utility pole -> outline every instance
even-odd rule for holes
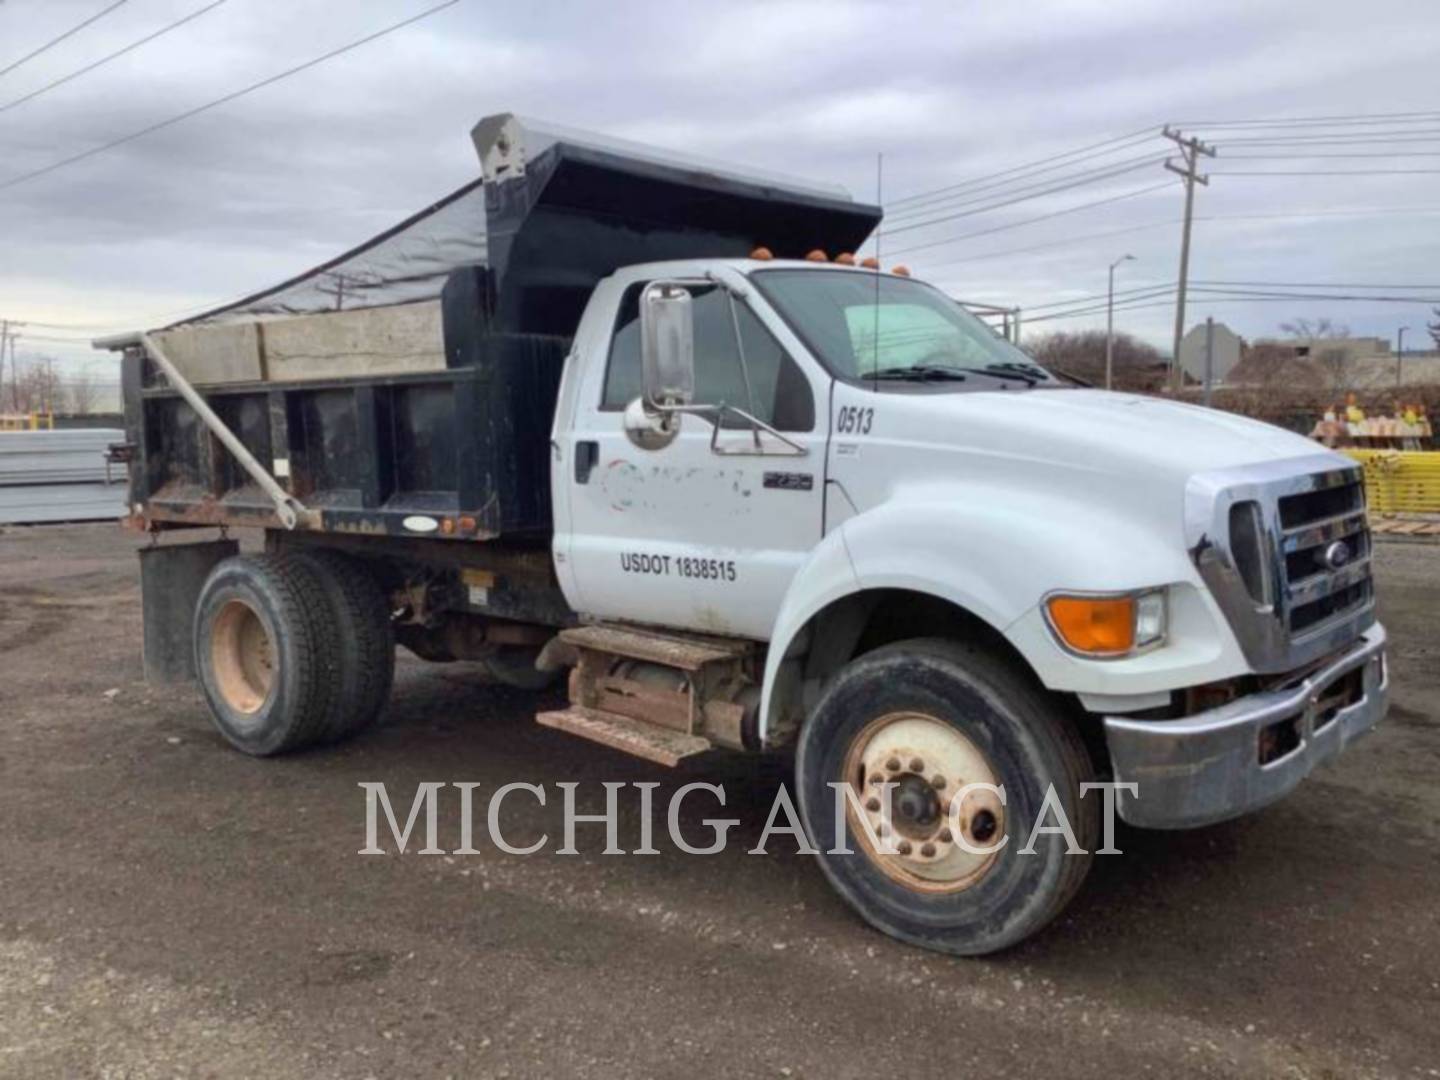
[[[1105,354],[1105,389],[1109,392],[1113,387],[1113,316],[1114,276],[1116,267],[1126,261],[1133,261],[1134,255],[1126,254],[1110,264],[1108,273],[1106,345]]]
[[[1213,382],[1214,317],[1207,317],[1206,325],[1204,375],[1203,392],[1203,404],[1207,407],[1211,406]]]
[[[1397,340],[1396,386],[1397,390],[1401,387],[1402,383],[1403,337],[1408,327],[1401,327],[1398,329]]]
[[[26,324],[12,320],[0,320],[0,397],[3,397],[3,387],[4,359],[8,343],[11,367],[11,406],[14,411],[19,411],[18,379],[18,370],[14,344],[20,335],[13,329]]]
[[[1164,167],[1182,177],[1185,182],[1185,202],[1172,359],[1172,387],[1177,393],[1183,387],[1183,372],[1180,365],[1179,350],[1183,334],[1188,274],[1188,266],[1193,208],[1194,186],[1197,182],[1208,186],[1209,177],[1198,174],[1196,170],[1198,157],[1202,155],[1215,158],[1216,150],[1195,137],[1185,138],[1182,133],[1165,125],[1163,136],[1176,143],[1184,164],[1183,168],[1167,158]]]

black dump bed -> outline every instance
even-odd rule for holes
[[[260,465],[309,511],[300,527],[336,532],[468,539],[543,533],[550,528],[549,437],[560,373],[576,326],[596,282],[621,266],[663,259],[742,256],[762,244],[781,257],[800,257],[812,249],[855,250],[874,227],[880,212],[843,194],[669,157],[643,148],[545,131],[506,114],[481,121],[473,133],[484,176],[386,233],[306,274],[152,336],[152,341],[202,342],[184,376]],[[272,498],[223,444],[134,335],[96,344],[125,350],[123,372],[132,511],[155,527],[222,524],[280,526]],[[281,354],[266,344],[319,321],[403,319],[438,298],[444,345],[428,369],[384,372],[311,364],[320,374],[298,378],[277,371]]]

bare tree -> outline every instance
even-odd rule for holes
[[[1437,321],[1433,323],[1427,323],[1427,329],[1436,348],[1440,350],[1440,306],[1432,310],[1437,317]]]
[[[1330,390],[1340,392],[1350,388],[1354,356],[1351,349],[1340,342],[1350,337],[1350,329],[1347,325],[1336,323],[1326,316],[1314,319],[1298,318],[1280,324],[1280,329],[1306,348],[1306,352]]]
[[[86,369],[69,381],[67,389],[70,412],[78,416],[85,416],[93,412],[97,395],[97,387],[93,374]]]
[[[31,362],[13,374],[12,392],[16,411],[23,413],[52,411],[62,404],[61,380],[55,370],[53,359],[42,357]]]
[[[1280,324],[1280,330],[1296,340],[1310,342],[1322,340],[1349,338],[1351,329],[1346,325],[1336,323],[1328,317],[1321,317],[1313,320],[1301,317]]]
[[[1057,372],[1076,377],[1095,385],[1104,385],[1106,335],[1103,330],[1078,331],[1057,331],[1026,342],[1025,350],[1040,363]],[[1114,384],[1116,389],[1150,391],[1158,389],[1164,379],[1164,358],[1158,349],[1128,334],[1118,332],[1114,338]]]

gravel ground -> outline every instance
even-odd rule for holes
[[[341,1076],[831,1076],[874,1075],[1440,1077],[1440,707],[1437,703],[1440,546],[1384,543],[1377,552],[1382,614],[1393,634],[1394,710],[1382,728],[1280,805],[1247,820],[1180,835],[1121,830],[1122,856],[1102,858],[1071,911],[1037,939],[997,958],[961,961],[913,950],[869,931],[830,893],[815,865],[782,839],[767,858],[747,856],[786,767],[717,755],[669,772],[536,726],[529,717],[547,699],[487,686],[466,668],[402,661],[386,727],[351,745],[262,763],[232,752],[213,734],[196,691],[152,691],[141,679],[136,541],[109,525],[8,530],[0,541],[0,1034],[0,1077]],[[551,834],[545,854],[516,858],[479,841],[479,856],[364,856],[364,781],[385,781],[403,812],[419,781],[478,781],[480,797],[507,781],[578,781],[582,811],[603,810],[602,780],[658,781],[657,801],[690,780],[723,781],[731,802],[721,814],[698,798],[683,820],[697,842],[707,816],[741,818],[725,854],[682,856],[660,836],[655,857],[604,858],[599,826],[581,826],[581,855],[558,856],[561,809],[515,797],[504,817],[513,844]],[[638,805],[622,798],[622,845],[636,846]],[[453,791],[442,804],[442,844],[458,847]]]

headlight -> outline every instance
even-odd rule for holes
[[[1164,641],[1167,630],[1167,602],[1164,588],[1134,593],[1093,595],[1051,595],[1045,602],[1047,622],[1060,643],[1071,652],[1088,657],[1113,658],[1128,656],[1159,645]]]

